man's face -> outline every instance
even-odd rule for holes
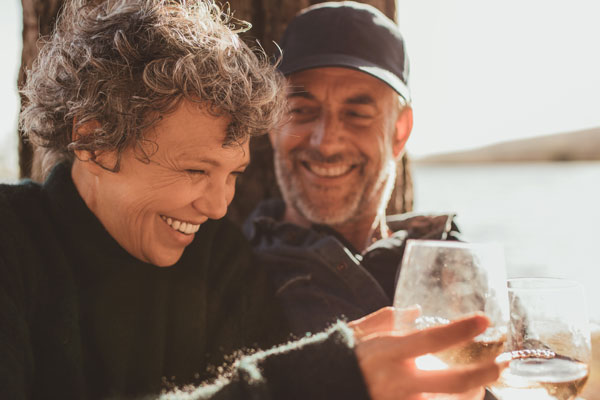
[[[212,117],[195,104],[183,101],[173,113],[166,115],[144,134],[148,141],[144,146],[145,152],[152,152],[149,164],[141,160],[139,149],[130,148],[122,154],[120,171],[116,173],[100,170],[96,173],[95,180],[96,199],[90,207],[114,239],[126,250],[138,259],[159,266],[169,266],[178,261],[187,245],[191,243],[199,226],[208,219],[218,219],[224,216],[234,194],[236,176],[242,173],[249,161],[248,144],[223,147],[228,118],[222,117]]]
[[[292,74],[289,78],[290,89],[288,97],[289,119],[281,128],[270,135],[274,148],[276,174],[287,206],[292,208],[303,218],[312,222],[333,225],[343,224],[365,215],[372,217],[387,199],[383,199],[386,183],[395,176],[395,156],[399,155],[410,131],[398,133],[399,111],[395,92],[383,82],[362,72],[344,68],[318,68]]]

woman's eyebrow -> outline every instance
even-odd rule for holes
[[[214,167],[219,167],[223,164],[217,159],[207,158],[201,158],[203,159],[199,159],[195,160],[199,163],[202,163],[210,165]],[[238,165],[235,169],[244,169],[249,165],[250,161],[251,160],[247,160]]]
[[[179,156],[179,160],[187,162],[197,163],[200,164],[200,163],[207,164],[212,166],[217,167],[221,166],[221,162],[217,159],[213,158],[208,158],[204,157],[202,158],[198,158],[198,155],[193,153],[184,153]]]

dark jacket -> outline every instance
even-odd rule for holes
[[[29,182],[17,185],[0,185],[0,397],[4,399],[87,399],[155,394],[165,387],[199,382],[214,375],[225,356],[237,349],[270,345],[289,335],[262,268],[253,265],[249,248],[241,233],[226,220],[205,222],[176,265],[161,269],[137,260],[119,246],[85,204],[72,182],[68,165],[59,165],[43,186]],[[368,397],[354,353],[352,333],[342,323],[329,332],[268,352],[259,352],[237,363],[228,378],[198,389],[193,398],[245,399],[332,398],[332,393],[363,400]]]
[[[405,244],[408,239],[457,240],[458,230],[453,221],[454,215],[430,215],[402,214],[388,217],[387,222],[393,233],[391,237],[377,241],[361,254],[339,234],[326,226],[314,225],[310,230],[282,220],[286,206],[280,199],[262,202],[245,223],[244,232],[256,252],[259,263],[266,267],[294,331],[297,335],[319,331],[339,318],[356,319],[385,306],[391,305]]]

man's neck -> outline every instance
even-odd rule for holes
[[[374,214],[355,219],[341,224],[327,225],[341,235],[361,253],[374,242],[380,239],[388,237],[391,234],[386,222],[385,216]],[[313,223],[301,215],[292,207],[286,207],[283,220],[287,221],[303,227],[310,228]]]

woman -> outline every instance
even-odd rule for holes
[[[21,115],[21,127],[27,137],[43,149],[43,167],[50,174],[42,186],[31,182],[0,187],[0,308],[0,390],[4,398],[99,398],[155,394],[166,387],[198,383],[222,371],[208,367],[220,365],[233,350],[273,344],[284,339],[287,331],[259,266],[250,266],[251,256],[241,234],[222,218],[234,193],[235,180],[249,162],[248,138],[272,129],[281,114],[281,77],[237,38],[227,17],[211,2],[175,2],[155,0],[73,1],[66,5],[51,41],[43,48],[24,89],[28,102]],[[193,396],[300,398],[336,397],[357,398],[400,392],[384,390],[386,384],[397,384],[389,345],[406,343],[414,353],[414,342],[400,342],[386,335],[354,345],[354,333],[343,323],[328,332],[242,359],[224,381],[199,388]],[[475,317],[434,333],[451,339],[435,340],[438,347],[474,336],[485,328],[485,318]],[[365,334],[389,330],[390,310],[372,319],[354,325]],[[472,383],[476,387],[498,372],[497,366],[486,366]]]
[[[9,384],[21,393],[43,397],[58,390],[66,399],[157,392],[165,375],[178,384],[202,380],[209,375],[204,366],[223,363],[222,355],[247,346],[273,344],[283,331],[268,299],[268,289],[259,270],[249,269],[249,257],[244,240],[227,221],[207,221],[223,217],[234,192],[235,180],[248,163],[248,137],[266,132],[277,120],[280,110],[279,77],[226,27],[219,9],[210,3],[182,6],[154,1],[127,1],[90,4],[78,0],[67,5],[51,40],[46,44],[29,76],[24,92],[29,101],[22,114],[21,127],[29,139],[44,149],[43,165],[52,172],[43,186],[27,183],[17,187],[2,187],[3,240],[2,281],[7,284],[5,302],[11,311],[8,341],[16,347],[4,364],[20,377]]]

